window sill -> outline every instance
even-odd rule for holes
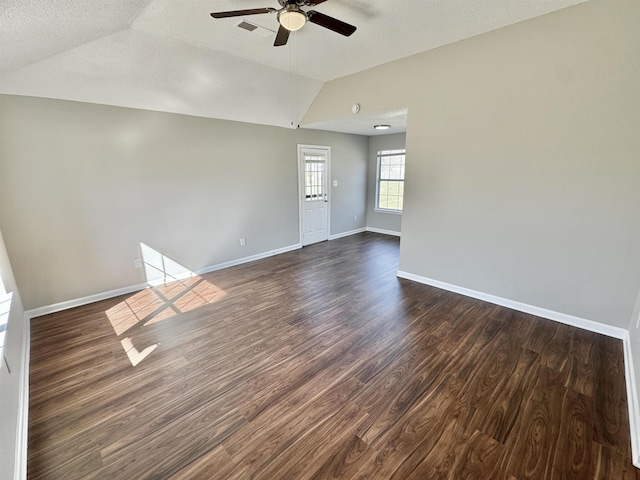
[[[374,208],[374,212],[378,213],[382,213],[396,215],[402,215],[403,212],[398,210],[391,210],[376,208]]]

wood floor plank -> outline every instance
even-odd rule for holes
[[[549,478],[558,441],[562,414],[561,406],[567,390],[559,378],[559,373],[540,365],[536,372],[534,384],[530,389],[530,395],[524,406],[522,414],[506,441],[506,445],[510,447],[509,452],[505,458],[504,470],[517,478],[536,479],[544,479]]]
[[[439,430],[432,432],[439,437],[434,446],[427,452],[421,449],[414,452],[390,478],[397,480],[403,479],[414,480],[427,478],[440,479],[446,479],[452,476],[462,454],[461,447],[468,442],[473,432],[469,431],[466,421],[471,410],[468,404],[463,399],[457,398],[445,413],[444,421]]]
[[[235,410],[219,417],[217,408],[210,411],[205,407],[181,418],[172,424],[155,432],[147,439],[133,442],[121,449],[116,457],[109,452],[100,453],[105,466],[93,475],[88,475],[87,478],[153,478],[158,479],[169,478],[222,442],[247,422]],[[154,462],[139,461],[153,456]]]
[[[29,480],[146,479],[212,480],[433,479],[523,480],[528,479],[640,479],[631,462],[622,345],[620,341],[396,277],[400,240],[379,234],[363,233],[65,311],[32,319],[28,468]]]
[[[554,334],[544,346],[544,347],[540,353],[540,363],[556,371],[564,371],[569,357],[567,354],[570,350],[571,336],[572,327],[562,324],[556,326]]]
[[[317,469],[310,478],[310,480],[343,479],[351,479],[360,469],[362,465],[371,459],[376,452],[371,448],[355,434],[347,434],[345,439],[331,450],[327,451],[325,455],[326,459]]]
[[[191,463],[184,467],[171,477],[175,480],[197,480],[215,477],[222,478],[228,478],[233,474],[242,473],[222,446],[217,446],[210,451],[205,453]]]
[[[503,444],[477,430],[471,436],[468,441],[458,447],[462,452],[456,456],[455,466],[449,477],[458,480],[473,480],[481,478],[488,479],[494,479],[500,464],[499,460],[505,449]]]
[[[464,405],[457,396],[461,384],[451,377],[447,376],[443,378],[429,393],[427,397],[399,421],[392,425],[376,449],[376,456],[367,460],[358,471],[354,478],[362,480],[377,478],[391,478],[394,474],[401,475],[410,473],[438,443],[444,430],[444,426],[449,415],[460,415],[460,407]]]
[[[599,346],[599,362],[597,366],[597,378],[594,395],[597,414],[594,419],[595,423],[595,440],[603,445],[620,450],[625,455],[630,455],[630,443],[627,439],[629,429],[626,404],[626,387],[624,381],[624,369],[621,342],[611,342],[600,335],[596,340]]]
[[[598,359],[593,357],[597,354],[597,350],[594,346],[597,337],[589,332],[573,329],[571,343],[568,355],[567,369],[568,373],[566,386],[577,392],[593,398],[597,378],[596,367],[599,363]]]
[[[336,447],[342,443],[347,438],[353,438],[355,431],[368,414],[353,403],[348,402],[341,407],[336,408],[335,413],[312,427],[306,429],[305,434],[274,458],[268,465],[263,464],[248,478],[254,478],[258,474],[265,478],[289,478],[303,480],[309,479],[318,468],[328,460],[335,451]]]
[[[229,441],[225,442],[225,449],[237,460],[248,457],[248,453],[245,449],[246,445],[257,441],[268,443],[273,436],[275,444],[281,440],[280,435],[282,431],[287,431],[290,436],[296,435],[305,430],[305,419],[319,421],[334,412],[336,407],[354,395],[361,388],[361,384],[353,377],[341,378],[337,381],[331,378],[330,371],[327,376],[318,378],[318,382],[308,388],[298,389],[286,402],[275,404],[262,412],[234,435]],[[254,463],[254,459],[248,463]],[[325,379],[330,380],[325,383]]]
[[[475,367],[474,374],[469,376],[462,389],[460,394],[467,402],[471,408],[471,417],[467,419],[469,423],[474,425],[482,422],[487,417],[486,406],[490,405],[494,406],[498,404],[498,399],[504,393],[506,385],[510,380],[514,380],[514,374],[518,367],[526,369],[527,359],[532,363],[535,357],[524,354],[525,365],[520,364],[518,360],[523,360],[522,351],[511,337],[499,334],[493,343],[493,348],[479,362]]]
[[[593,431],[594,407],[593,399],[568,389],[563,400],[562,410],[563,414],[561,420],[558,445],[554,453],[555,457],[553,461],[550,478],[556,480],[588,478],[592,463],[592,436],[588,434]]]
[[[496,393],[488,407],[480,407],[474,413],[473,426],[485,434],[504,444],[509,437],[518,419],[522,414],[527,393],[527,384],[536,366],[537,353],[521,348],[518,352],[518,356],[513,367],[509,372],[505,382]]]
[[[371,382],[371,389],[365,387],[361,393],[354,401],[358,403],[360,399],[366,399],[366,403],[362,402],[364,410],[370,413],[370,418],[358,431],[358,435],[368,444],[375,447],[382,441],[389,430],[398,422],[426,395],[428,390],[434,385],[438,378],[445,379],[444,368],[446,356],[433,348],[429,355],[413,357],[407,361],[407,370],[395,369],[390,377],[381,376],[378,382]]]
[[[36,480],[42,479],[65,478],[72,478],[76,479],[87,478],[102,470],[103,464],[101,459],[99,450],[84,446],[84,448],[68,459],[62,460],[55,456],[40,456],[37,458],[29,459],[28,470],[28,478]]]
[[[611,479],[630,480],[640,480],[640,470],[629,463],[628,458],[618,451],[594,442],[592,448],[592,472],[589,474],[596,480],[607,480]]]

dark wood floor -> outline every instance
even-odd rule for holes
[[[397,278],[398,239],[367,233],[307,247],[291,253],[32,320],[32,341],[28,470],[29,479],[346,479],[640,479],[631,462],[621,341]]]

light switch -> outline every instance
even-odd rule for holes
[[[337,180],[333,180],[333,187],[337,187],[338,186],[338,182]]]

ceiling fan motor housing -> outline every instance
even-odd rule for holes
[[[296,31],[302,28],[306,22],[308,18],[305,12],[300,9],[299,2],[293,0],[286,3],[283,7],[284,8],[277,13],[277,18],[280,25],[290,31]],[[283,0],[279,2],[283,4]]]
[[[306,6],[313,6],[319,3],[323,3],[324,2],[319,2],[307,0],[278,0],[278,2],[282,7],[293,6],[297,7]]]

